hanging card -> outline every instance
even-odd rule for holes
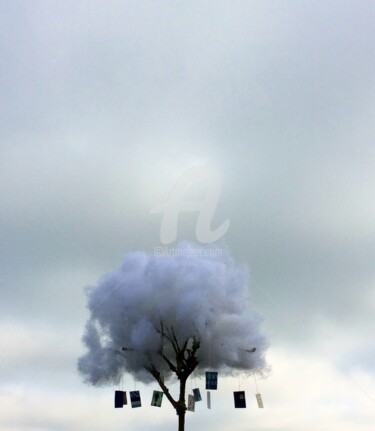
[[[134,408],[141,407],[141,403],[140,392],[138,391],[130,391],[130,399],[132,408]]]
[[[189,393],[188,398],[188,403],[187,410],[193,412],[195,411],[195,400],[194,395],[190,395]]]
[[[258,408],[264,408],[263,401],[261,395],[262,394],[257,393],[259,394],[256,394],[256,399],[258,404]]]
[[[244,391],[238,391],[234,392],[234,400],[235,408],[246,408],[246,404],[245,393]]]
[[[201,395],[200,390],[199,388],[195,388],[194,390],[193,388],[193,391],[195,402],[201,401],[202,399]]]
[[[206,389],[213,390],[217,390],[218,373],[213,371],[207,371],[206,374]]]
[[[161,407],[163,396],[163,392],[154,390],[153,393],[151,404],[152,406]]]
[[[210,409],[211,409],[211,395],[210,391],[207,391],[207,408]]]
[[[125,406],[127,403],[127,397],[126,392],[120,391],[115,391],[115,398],[114,402],[115,404],[115,408],[122,408],[124,404]]]

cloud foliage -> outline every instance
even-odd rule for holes
[[[164,355],[174,358],[169,341],[160,335],[161,326],[172,334],[173,330],[180,344],[194,337],[199,339],[201,344],[198,354],[199,369],[212,368],[228,372],[234,369],[260,372],[265,369],[265,354],[267,341],[260,331],[260,315],[252,309],[248,289],[248,271],[245,266],[236,264],[226,249],[217,248],[209,250],[182,242],[175,250],[174,255],[164,256],[148,255],[142,252],[127,253],[121,267],[102,277],[97,286],[87,289],[88,307],[91,313],[83,339],[88,351],[78,362],[78,368],[87,382],[95,385],[117,383],[124,372],[132,373],[145,383],[151,379],[144,367],[151,363],[161,368],[166,377],[170,371],[160,356],[162,348]],[[255,347],[255,352],[248,351]]]

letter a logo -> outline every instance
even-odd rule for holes
[[[153,213],[163,213],[160,234],[161,243],[165,245],[169,244],[177,239],[178,216],[180,212],[199,212],[196,227],[196,237],[199,242],[207,244],[215,241],[222,237],[228,230],[230,222],[227,218],[216,230],[211,231],[211,223],[221,192],[221,182],[218,173],[212,169],[206,166],[197,166],[186,171],[179,179],[172,190],[168,201],[153,207],[150,212]],[[193,201],[183,200],[184,194],[189,187],[197,181],[204,181],[206,184],[206,191],[204,200],[200,201]]]

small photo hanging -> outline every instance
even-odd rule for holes
[[[211,390],[217,390],[218,374],[218,372],[212,371],[206,371],[206,389]]]
[[[201,395],[200,390],[199,388],[195,388],[194,390],[193,388],[193,391],[195,402],[201,401],[202,399]]]
[[[114,399],[115,408],[122,408],[124,407],[122,406],[127,404],[127,396],[126,392],[122,391],[117,391],[116,389],[115,394],[115,401]]]
[[[141,407],[141,403],[140,392],[138,391],[130,391],[130,397],[132,409],[133,408]]]
[[[211,409],[211,395],[210,391],[207,391],[207,408],[210,409]]]
[[[234,400],[235,408],[246,408],[246,404],[245,393],[244,391],[235,391],[234,394]]]
[[[190,395],[189,393],[188,398],[188,403],[187,410],[193,412],[195,411],[195,399],[194,395]]]
[[[259,394],[256,394],[256,398],[258,406],[258,408],[264,408],[263,402],[261,394],[257,393]]]
[[[161,407],[163,396],[163,392],[154,390],[153,393],[151,404],[152,406]]]

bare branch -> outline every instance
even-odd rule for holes
[[[160,323],[161,325],[161,329],[155,327],[155,330],[161,335],[162,343],[162,351],[163,349],[163,339],[166,338],[170,343],[174,350],[177,355],[178,351],[178,344],[176,344],[176,342],[169,328],[168,327],[166,331],[165,332],[164,327],[162,320]]]
[[[170,342],[176,354],[177,355],[179,351],[179,348],[177,340],[174,333],[173,332],[173,328],[172,331],[168,327],[167,329],[168,333],[168,337],[167,338]]]
[[[145,369],[150,372],[150,373],[155,379],[159,384],[160,387],[167,398],[175,409],[179,408],[178,407],[178,403],[171,395],[168,388],[165,384],[158,369],[156,368],[154,364],[149,365],[151,366],[146,366]]]
[[[178,351],[180,352],[181,350],[179,346],[179,344],[177,338],[175,334],[174,328],[172,326],[171,329],[172,335]]]
[[[172,371],[177,374],[177,367],[163,354],[161,354],[161,356],[168,365],[171,370]]]
[[[190,339],[189,337],[184,343],[182,349],[182,350],[184,353],[187,348],[188,343]]]

